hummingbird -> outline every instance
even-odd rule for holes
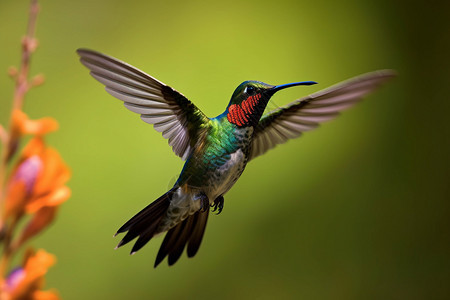
[[[221,213],[224,206],[224,196],[241,176],[248,162],[263,154],[277,145],[298,137],[304,132],[314,129],[322,122],[335,118],[339,112],[352,106],[396,74],[390,70],[380,70],[355,77],[326,89],[296,100],[286,105],[264,114],[265,109],[272,96],[283,89],[317,84],[313,81],[303,81],[279,85],[273,85],[257,81],[245,81],[237,87],[223,113],[213,118],[209,118],[181,93],[142,71],[122,61],[95,51],[84,49],[77,49],[81,63],[89,69],[92,76],[105,86],[107,92],[122,101],[127,109],[138,114],[143,121],[150,124],[166,138],[174,153],[185,162],[180,175],[172,188],[139,212],[118,229],[116,234],[126,233],[116,249],[137,238],[131,250],[131,254],[136,253],[155,236],[167,232],[161,245],[154,264],[155,269],[167,255],[169,266],[177,262],[186,247],[187,257],[195,257],[202,241],[210,210]]]

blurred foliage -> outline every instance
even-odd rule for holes
[[[47,83],[35,90],[25,109],[33,119],[48,114],[59,120],[60,130],[48,139],[61,153],[74,172],[70,185],[74,195],[62,208],[51,230],[33,242],[58,256],[58,262],[47,276],[47,285],[58,289],[63,299],[146,299],[150,298],[235,299],[290,299],[449,299],[450,255],[449,125],[448,121],[450,64],[448,58],[450,38],[446,4],[425,5],[399,1],[364,2],[351,0],[335,1],[237,1],[217,2],[195,1],[43,1],[37,33],[40,43],[31,68],[45,74]],[[234,188],[226,195],[224,213],[210,218],[202,246],[194,260],[184,255],[174,267],[151,268],[162,238],[156,238],[136,255],[129,257],[128,248],[112,251],[119,239],[110,238],[116,229],[132,215],[166,191],[183,166],[159,134],[106,93],[79,62],[74,50],[87,47],[116,57],[138,67],[180,91],[212,118],[223,111],[235,87],[244,80],[259,80],[275,84],[304,80],[316,80],[318,85],[287,90],[273,98],[272,107],[285,104],[297,98],[355,75],[381,68],[397,69],[399,77],[333,122],[273,150],[250,164]],[[20,61],[17,37],[24,33],[28,1],[2,0],[0,4],[0,71]],[[11,83],[5,74],[0,82],[0,123],[6,123],[10,109]]]

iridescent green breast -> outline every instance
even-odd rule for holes
[[[189,186],[204,189],[213,186],[221,185],[221,181],[226,181],[235,175],[228,173],[237,173],[241,174],[246,165],[249,150],[249,146],[253,130],[253,127],[240,128],[230,123],[224,118],[211,119],[211,125],[208,131],[197,142],[193,152],[186,162],[181,175],[178,181],[178,185],[188,184]],[[235,168],[235,164],[239,164],[240,168]],[[242,155],[236,156],[239,150]]]

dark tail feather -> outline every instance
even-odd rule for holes
[[[208,218],[209,212],[209,210],[205,211],[207,212],[200,213],[197,220],[196,225],[192,233],[187,249],[187,253],[188,257],[191,257],[195,256],[200,246],[206,226]]]
[[[139,212],[128,221],[120,228],[115,235],[128,231],[124,238],[119,243],[116,248],[118,248],[126,244],[139,236],[139,237],[132,249],[131,254],[137,251],[145,245],[154,235],[162,218],[168,209],[173,192],[173,188]]]
[[[168,262],[169,266],[173,265],[178,260],[182,253],[184,249],[186,244],[190,238],[195,227],[195,218],[191,217],[186,219],[183,223],[185,223],[183,228],[180,231],[179,237],[178,238],[168,255]]]
[[[166,234],[155,261],[154,267],[157,267],[162,260],[168,255],[168,260],[169,266],[173,265],[180,257],[184,249],[186,244],[188,244],[188,256],[193,257],[198,250],[202,239],[208,218],[209,210],[205,211],[199,211],[186,219],[184,221],[173,228]]]

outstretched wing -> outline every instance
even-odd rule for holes
[[[338,84],[331,87],[295,101],[282,108],[272,111],[262,117],[254,132],[252,144],[252,148],[249,159],[252,159],[264,153],[279,144],[284,143],[288,140],[299,137],[303,132],[311,130],[319,126],[320,123],[334,118],[339,115],[339,112],[352,106],[383,83],[395,76],[395,72],[388,70],[381,70],[358,76]]]
[[[83,49],[78,49],[77,52],[80,56],[80,61],[90,70],[90,74],[101,83],[105,85],[107,92],[113,96],[123,101],[126,108],[141,115],[141,119],[149,124],[153,124],[155,129],[162,133],[163,137],[169,140],[169,145],[172,146],[174,152],[184,160],[186,160],[194,146],[194,141],[200,129],[209,123],[209,119],[191,102],[183,95],[177,91],[138,69],[126,63],[100,53],[91,50]]]

